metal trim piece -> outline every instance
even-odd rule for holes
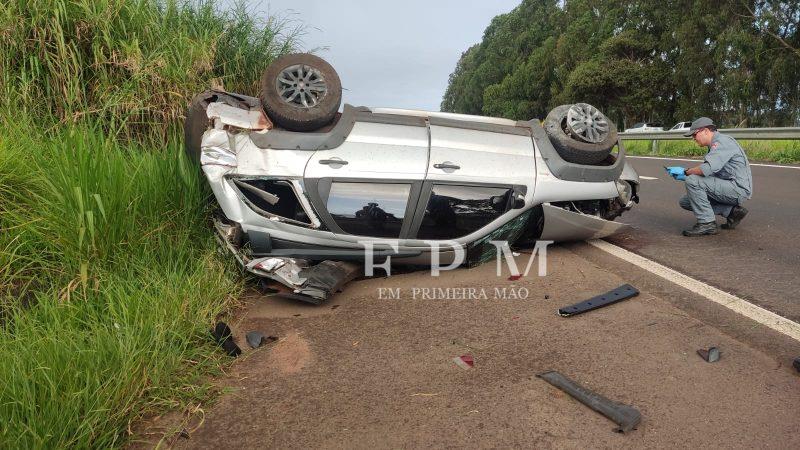
[[[616,431],[624,433],[633,430],[641,421],[641,413],[636,409],[631,406],[615,402],[601,395],[591,391],[556,371],[549,371],[536,375],[550,384],[560,389],[585,405],[616,423],[620,426]]]
[[[531,130],[529,126],[520,126],[519,123],[515,126],[481,122],[469,121],[446,118],[431,116],[429,120],[430,125],[480,131],[523,136],[531,136]]]
[[[359,111],[356,117],[356,121],[360,122],[407,126],[428,127],[425,118],[421,117],[379,113],[374,113]]]
[[[259,256],[269,256],[298,259],[304,259],[310,261],[332,260],[353,261],[363,262],[366,258],[364,250],[346,249],[339,249],[318,247],[311,249],[304,249],[300,248],[290,249],[273,249],[266,253],[260,253]],[[391,249],[377,249],[373,251],[374,261],[381,263],[386,257],[390,256],[399,258],[414,257],[422,255],[422,251],[406,251],[396,252]]]
[[[585,301],[573,305],[560,308],[557,312],[563,317],[568,317],[580,314],[610,305],[626,299],[634,297],[639,294],[639,290],[629,284],[626,284],[600,295],[595,296]]]

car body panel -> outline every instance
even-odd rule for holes
[[[601,218],[590,215],[573,212],[547,203],[543,205],[545,219],[541,239],[550,240],[559,242],[585,240],[605,237],[629,228],[627,224],[605,220]]]
[[[429,153],[428,131],[422,127],[387,124],[356,122],[344,143],[336,148],[315,151],[304,171],[304,178],[323,178],[327,177],[377,179],[408,179],[423,180],[425,176]],[[346,162],[344,165],[334,164],[320,164],[338,158]]]
[[[535,183],[535,162],[533,144],[530,135],[513,135],[450,127],[430,125],[430,160],[427,167],[427,179],[434,181],[445,181],[475,183],[517,184],[533,187]],[[460,168],[456,169],[439,166],[447,163]]]

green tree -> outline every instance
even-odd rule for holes
[[[567,0],[562,2],[543,0],[526,0],[511,12],[495,18],[484,34],[483,41],[465,52],[452,75],[442,103],[442,110],[523,119],[543,116],[555,105],[576,102],[590,102],[601,108],[621,126],[643,120],[670,123],[706,115],[723,125],[778,126],[800,122],[800,2],[775,0],[701,1],[674,0],[656,1]]]

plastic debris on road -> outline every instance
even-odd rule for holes
[[[228,325],[223,322],[218,322],[211,334],[217,343],[219,345],[224,349],[229,356],[236,357],[241,354],[241,350],[233,339],[231,330]]]
[[[452,358],[455,364],[464,369],[469,369],[473,368],[474,364],[473,356],[469,354],[467,354]]]
[[[716,362],[720,359],[721,353],[717,347],[711,347],[707,349],[701,349],[697,350],[698,355],[702,358],[707,362],[711,363]]]

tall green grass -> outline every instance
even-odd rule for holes
[[[787,164],[800,163],[800,141],[796,140],[740,140],[739,142],[745,150],[750,160],[774,162]],[[701,157],[706,153],[706,149],[700,147],[691,141],[677,140],[658,141],[656,151],[654,151],[651,141],[643,140],[625,140],[624,144],[627,152],[633,155],[647,155],[671,157]]]
[[[223,11],[213,1],[191,2],[140,0],[0,0],[0,362],[0,448],[120,447],[127,442],[130,425],[144,415],[210,398],[206,377],[217,370],[223,358],[207,334],[217,315],[229,308],[241,289],[237,273],[217,253],[207,212],[209,189],[200,182],[198,170],[185,160],[177,126],[191,96],[213,85],[255,95],[260,74],[274,57],[293,48],[302,29],[275,18],[259,19],[242,6]]]
[[[214,319],[237,293],[238,285],[217,255],[204,210],[206,191],[199,182],[197,170],[186,161],[176,140],[159,153],[119,144],[97,128],[78,126],[47,137],[30,135],[27,129],[4,130],[0,135],[0,165],[3,169],[2,233],[0,237],[2,320],[0,337],[0,448],[84,446],[103,447],[121,445],[130,422],[155,408],[174,405],[204,393],[200,376],[214,368],[218,357],[207,335]]]
[[[0,16],[0,101],[35,115],[54,114],[61,123],[72,123],[87,117],[104,122],[128,137],[156,136],[164,138],[165,126],[179,121],[191,97],[212,85],[251,95],[257,93],[260,74],[273,58],[292,49],[303,30],[297,23],[276,16],[261,19],[240,2],[231,9],[221,9],[215,1],[141,0],[3,0]]]

